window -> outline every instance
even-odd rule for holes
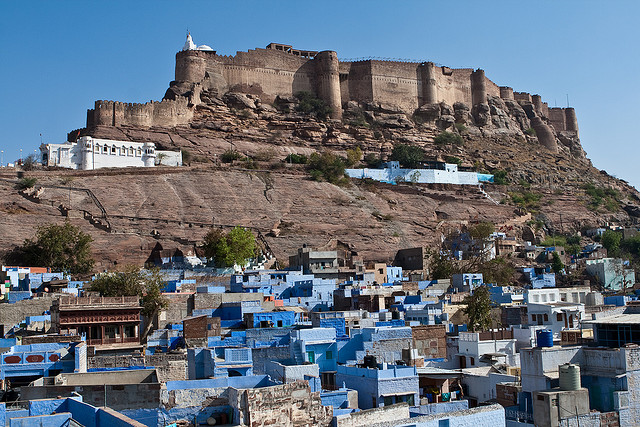
[[[134,149],[135,148],[131,147],[129,149],[129,156],[134,156]]]
[[[548,314],[546,313],[544,313],[544,321],[548,321]]]
[[[472,357],[470,357],[470,365],[473,366],[475,365],[475,359]]]
[[[94,150],[96,153],[100,153],[100,145],[95,145]]]
[[[326,359],[330,360],[333,359],[332,351],[326,351],[325,356],[326,354]]]
[[[109,152],[109,148],[106,144],[103,148],[103,153],[107,154]]]
[[[557,317],[556,315],[557,321],[562,321],[563,319],[562,315],[561,313],[557,313]]]
[[[536,320],[536,315],[534,314],[531,315],[531,319],[534,323]]]
[[[139,148],[138,147],[136,154],[137,157],[140,157],[142,154],[142,150]]]

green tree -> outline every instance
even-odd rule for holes
[[[471,332],[479,331],[484,331],[492,327],[491,308],[491,303],[490,292],[485,284],[474,289],[473,294],[465,298],[465,302],[468,306],[463,310],[468,317],[468,327]]]
[[[608,255],[614,257],[619,254],[621,239],[622,241],[622,234],[611,230],[606,230],[603,234],[601,238],[601,242],[603,246],[607,249]]]
[[[146,327],[142,334],[143,339],[145,339],[152,327],[154,318],[158,315],[160,311],[168,306],[168,301],[161,294],[166,282],[159,269],[153,269],[149,271],[142,270],[134,266],[128,266],[121,272],[117,272],[103,273],[97,276],[89,285],[89,290],[100,293],[101,296],[113,297],[116,296],[138,296],[140,299],[140,304],[142,308],[142,314],[147,318]]]
[[[468,228],[468,231],[471,238],[479,240],[484,240],[488,238],[495,230],[494,224],[490,222],[481,222]]]
[[[417,168],[424,159],[424,150],[417,146],[405,144],[398,144],[394,146],[390,159],[394,161],[398,161],[402,167],[407,168]]]
[[[377,155],[373,153],[369,153],[364,157],[364,161],[368,168],[378,168],[382,165],[382,161]]]
[[[559,273],[563,270],[564,266],[558,253],[554,251],[552,255],[553,259],[552,261],[551,268],[554,273]]]
[[[434,143],[438,145],[463,145],[463,139],[459,134],[451,132],[444,131],[437,135],[434,139]]]
[[[451,279],[452,275],[458,271],[457,266],[451,258],[451,257],[444,253],[440,252],[434,252],[430,254],[429,264],[429,268],[430,276],[432,280],[443,279]]]
[[[257,248],[254,235],[249,230],[242,227],[237,226],[227,233],[225,233],[220,229],[213,228],[205,235],[203,248],[207,257],[214,259],[217,266],[222,267],[231,267],[236,264],[240,265],[244,265],[247,260],[255,256]]]
[[[317,181],[326,181],[336,185],[342,185],[347,183],[348,181],[345,177],[345,162],[343,158],[330,151],[324,151],[321,153],[314,153],[310,156],[307,168],[312,178]]]
[[[74,274],[82,274],[90,272],[94,265],[91,249],[92,238],[77,227],[66,221],[63,226],[52,224],[38,227],[35,239],[26,239],[22,245],[15,248],[4,257],[6,262],[13,265],[50,267],[55,271],[62,271]]]
[[[483,279],[485,283],[494,283],[500,285],[507,285],[512,282],[513,276],[515,270],[509,262],[503,258],[498,257],[491,260],[483,262],[477,266],[477,271],[483,274]]]
[[[351,167],[355,166],[355,165],[361,161],[363,155],[362,151],[360,147],[356,147],[353,149],[347,149],[346,151],[347,157],[346,162],[346,166]]]
[[[295,109],[299,112],[315,116],[319,120],[325,120],[330,115],[332,111],[331,107],[327,106],[324,101],[318,98],[313,94],[302,90],[294,95],[298,101],[298,105]]]

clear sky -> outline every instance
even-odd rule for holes
[[[138,102],[160,100],[174,76],[175,54],[183,46],[187,29],[191,32],[196,44],[208,44],[223,55],[280,42],[305,50],[336,50],[340,59],[367,57],[398,58],[439,63],[451,67],[483,68],[493,82],[522,91],[540,94],[550,107],[571,105],[576,108],[582,144],[594,165],[640,188],[640,146],[636,126],[640,120],[640,85],[639,80],[640,4],[637,0],[621,1],[558,0],[452,1],[219,1],[24,1],[0,1],[0,146],[5,164],[31,152],[40,145],[40,133],[44,143],[63,143],[68,131],[85,126],[86,110],[98,99]]]

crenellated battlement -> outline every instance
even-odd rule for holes
[[[200,103],[200,93],[221,96],[229,92],[243,92],[258,96],[263,103],[273,102],[277,97],[288,97],[302,91],[312,92],[332,108],[332,118],[339,119],[342,115],[342,108],[348,101],[371,102],[393,106],[410,115],[425,104],[445,103],[449,105],[462,102],[472,108],[480,104],[486,105],[491,97],[518,102],[526,111],[529,117],[538,116],[551,123],[556,131],[577,131],[577,120],[573,109],[557,111],[548,107],[538,94],[514,91],[511,87],[498,85],[486,77],[483,70],[470,68],[451,68],[428,61],[419,61],[391,58],[362,58],[340,61],[336,52],[299,50],[285,44],[271,43],[267,47],[239,51],[234,55],[218,55],[215,51],[194,49],[177,52],[176,57],[175,77],[163,101],[140,104],[103,100],[96,101],[94,109],[88,111],[87,126],[103,125],[170,126],[187,123],[193,115],[192,107]],[[487,107],[483,106],[477,111],[485,111]]]
[[[154,126],[169,127],[187,123],[193,115],[193,111],[188,98],[183,97],[179,97],[175,100],[165,99],[161,101],[152,101],[145,103],[126,103],[118,101],[104,100],[97,100],[94,104],[94,108],[87,111],[87,128],[99,125],[108,126],[115,126],[126,125],[148,127]]]

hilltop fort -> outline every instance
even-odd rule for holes
[[[167,248],[198,245],[210,227],[246,226],[260,234],[276,258],[283,259],[304,244],[321,248],[331,239],[338,239],[360,256],[376,260],[390,260],[398,249],[421,246],[436,247],[449,232],[476,221],[489,221],[512,236],[534,242],[544,239],[547,233],[564,234],[609,223],[635,223],[640,216],[640,198],[634,188],[593,167],[580,144],[576,114],[573,108],[549,108],[539,95],[519,92],[489,80],[482,70],[448,68],[431,63],[378,60],[340,61],[336,52],[300,50],[280,43],[230,56],[218,55],[210,46],[196,46],[190,36],[176,56],[175,79],[169,85],[162,100],[143,104],[99,100],[88,112],[86,127],[69,132],[66,147],[79,147],[86,156],[65,156],[47,151],[48,169],[28,172],[37,180],[36,188],[19,196],[7,172],[0,190],[6,201],[0,208],[7,226],[0,243],[9,248],[29,237],[36,226],[62,221],[62,214],[93,237],[100,270],[116,264],[143,263],[157,243]],[[314,179],[309,160],[325,154],[346,161],[350,153],[361,153],[345,172],[353,178],[341,186]],[[422,166],[395,167],[394,149],[405,146],[421,152]],[[321,106],[322,115],[301,108],[308,99]],[[441,170],[421,170],[426,165],[439,165]],[[60,170],[70,162],[77,165],[75,170]]]
[[[331,110],[331,118],[340,120],[349,103],[374,104],[411,116],[417,113],[431,114],[429,106],[449,105],[456,122],[468,123],[481,127],[493,124],[491,115],[500,115],[500,106],[515,117],[520,131],[534,129],[540,143],[553,152],[558,151],[557,138],[562,132],[561,141],[568,145],[574,144],[578,136],[578,124],[574,108],[550,108],[540,95],[514,91],[511,87],[498,85],[486,77],[482,69],[454,69],[429,62],[405,62],[380,60],[340,61],[336,52],[299,50],[288,45],[272,43],[265,48],[239,52],[234,56],[219,55],[207,45],[196,46],[189,33],[183,49],[176,54],[175,77],[161,102],[135,104],[98,100],[87,115],[87,127],[108,126],[170,127],[188,123],[194,118],[194,107],[229,93],[241,93],[255,96],[263,103],[272,103],[279,98],[287,98],[301,92],[308,92],[320,98]]]

